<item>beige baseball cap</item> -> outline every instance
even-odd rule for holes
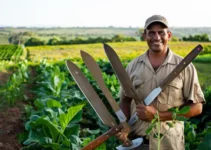
[[[165,17],[164,17],[160,15],[154,15],[150,17],[146,20],[145,24],[144,29],[147,29],[149,25],[155,22],[159,22],[163,24],[168,28],[168,22]]]

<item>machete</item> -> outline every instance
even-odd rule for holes
[[[131,98],[134,99],[139,99],[139,98],[131,81],[118,56],[116,53],[109,45],[105,44],[104,45],[104,49],[107,56],[114,71],[117,76],[124,91],[126,96]],[[159,87],[154,89],[144,100],[144,104],[146,105],[150,105],[153,101],[169,83],[173,81],[186,66],[188,66],[195,57],[202,51],[203,48],[200,44],[194,48],[172,71],[161,84]],[[131,124],[135,123],[136,122],[138,118],[136,114],[136,112],[130,119],[128,123]]]
[[[130,128],[127,122],[126,123],[127,118],[126,117],[115,100],[114,99],[111,93],[106,86],[102,76],[101,70],[100,68],[92,56],[87,53],[83,51],[81,51],[81,54],[82,58],[90,72],[94,78],[104,94],[106,98],[109,102],[112,108],[116,114],[116,115],[121,123],[123,127],[124,132],[128,133],[130,132]],[[131,145],[135,142],[133,142],[129,144]],[[138,143],[140,144],[136,146],[138,146],[142,143]],[[141,142],[141,141],[142,140],[138,141]],[[128,139],[127,141],[129,141]],[[130,149],[129,147],[128,149]]]
[[[73,78],[87,99],[90,104],[93,108],[103,123],[108,126],[112,128],[104,134],[100,136],[91,142],[86,146],[83,148],[81,149],[84,150],[91,150],[97,147],[106,141],[109,137],[114,136],[114,135],[122,130],[122,125],[117,125],[117,124],[107,109],[102,101],[97,94],[92,86],[88,81],[79,68],[72,62],[67,60],[66,63],[68,69]],[[137,146],[137,144],[136,143],[132,143],[133,145],[129,147],[133,148]],[[130,141],[127,141],[125,142],[130,144]]]
[[[112,95],[106,86],[102,76],[101,70],[97,63],[95,61],[92,56],[87,53],[83,51],[81,51],[81,54],[82,58],[85,63],[85,64],[96,81],[100,88],[104,94],[106,98],[110,104],[112,108],[116,114],[120,122],[122,123],[126,122],[127,118],[126,117],[114,99]],[[130,130],[129,126],[125,126],[125,128],[129,133],[130,131]],[[125,125],[127,125],[126,123]]]

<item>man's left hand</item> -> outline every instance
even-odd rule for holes
[[[154,118],[154,114],[155,115],[157,110],[156,109],[154,106],[146,106],[142,104],[138,104],[136,107],[136,109],[137,115],[140,120],[149,121],[150,121]]]

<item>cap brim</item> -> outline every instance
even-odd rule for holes
[[[152,25],[151,24],[156,22],[161,23],[167,27],[168,29],[168,23],[167,25],[164,21],[158,20],[154,20],[145,25],[144,29],[146,29],[150,26],[148,25]]]

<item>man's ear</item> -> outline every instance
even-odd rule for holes
[[[170,41],[172,37],[172,32],[170,31],[168,31],[168,40]]]

